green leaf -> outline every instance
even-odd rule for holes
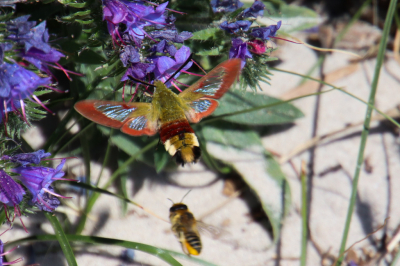
[[[171,158],[171,157],[168,152],[166,152],[164,148],[160,146],[159,146],[155,152],[154,155],[154,165],[156,169],[156,172],[159,173],[164,169]]]
[[[106,59],[104,58],[99,54],[90,49],[86,49],[88,50],[83,50],[78,56],[74,58],[74,61],[78,63],[89,64],[104,64],[106,61]]]
[[[88,4],[86,3],[76,3],[76,0],[59,0],[57,1],[65,5],[76,8],[82,8],[86,6]]]
[[[69,266],[76,266],[78,265],[75,258],[73,251],[65,234],[56,216],[52,213],[47,212],[43,212],[44,214],[51,224],[55,232],[55,238],[59,243]]]
[[[61,18],[64,20],[72,20],[77,17],[80,17],[90,15],[92,11],[89,9],[90,10],[80,11],[76,12],[68,16],[65,16]]]
[[[201,30],[193,33],[193,36],[189,39],[194,40],[200,40],[204,41],[209,39],[211,38],[215,38],[215,35],[219,32],[221,32],[221,29],[217,28],[206,28],[208,29]]]
[[[251,146],[256,145],[261,146],[261,141],[259,136],[257,133],[246,126],[235,124],[230,123],[222,121],[207,124],[202,127],[202,133],[206,141],[212,142],[228,146],[244,149]]]
[[[221,53],[221,49],[224,47],[220,46],[222,47],[216,47],[209,50],[204,50],[196,53],[196,55],[207,56],[213,56],[220,55]]]
[[[302,112],[291,104],[282,101],[276,98],[270,97],[266,95],[256,94],[249,92],[245,92],[243,93],[236,90],[231,90],[219,101],[220,105],[214,113],[213,116],[226,115],[235,112],[246,110],[250,110],[259,106],[272,104],[276,104],[275,106],[241,114],[224,117],[221,119],[235,123],[249,125],[264,125],[279,124],[291,122],[298,118],[303,117]]]
[[[148,144],[148,137],[135,137],[130,136],[123,133],[117,130],[110,136],[110,128],[98,125],[97,124],[97,128],[104,134],[111,137],[110,138],[111,143],[113,144],[130,156],[137,154],[144,146]],[[140,154],[137,158],[137,160],[141,161],[147,164],[152,166],[154,161],[152,151],[145,154]],[[147,141],[143,141],[143,138],[146,140]]]
[[[264,154],[266,165],[266,170],[269,175],[278,183],[279,187],[283,187],[284,198],[283,196],[284,202],[284,207],[283,214],[285,215],[289,212],[291,205],[291,194],[289,185],[286,179],[286,177],[282,171],[281,168],[279,164],[275,159],[269,152],[265,151]]]
[[[120,181],[120,186],[122,194],[125,198],[128,198],[127,186],[128,172],[129,168],[126,168],[124,172],[120,173],[120,177],[119,175]],[[122,200],[122,210],[124,215],[126,215],[128,205],[126,201]],[[118,161],[118,165],[119,167],[124,163],[123,161],[119,159]]]

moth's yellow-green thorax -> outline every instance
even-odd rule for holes
[[[175,120],[186,119],[185,112],[187,106],[180,97],[169,89],[160,81],[155,81],[154,84],[156,87],[152,103],[154,108],[159,111],[160,115],[159,118],[161,123],[171,122]]]

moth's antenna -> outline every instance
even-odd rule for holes
[[[155,85],[145,82],[139,79],[132,77],[134,76],[128,75],[130,78],[131,79],[137,82],[148,86],[155,87],[156,87]]]
[[[186,61],[171,75],[164,84],[168,83],[174,76],[184,68],[191,59],[192,58],[192,54],[190,54],[190,55]]]
[[[182,198],[180,202],[182,203],[184,198],[192,191],[190,189]]]

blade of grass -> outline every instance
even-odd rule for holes
[[[382,66],[386,48],[387,41],[394,14],[396,7],[397,0],[391,0],[389,6],[384,26],[382,37],[380,42],[379,47],[376,64],[369,97],[367,110],[365,117],[364,127],[362,131],[356,167],[353,180],[351,196],[346,219],[345,226],[342,238],[341,246],[339,252],[339,259],[336,266],[340,266],[343,259],[341,257],[345,249],[350,226],[352,216],[355,204],[357,193],[357,188],[360,172],[361,167],[363,163],[364,158],[364,154],[366,143],[368,136],[371,117],[376,95],[381,66]]]
[[[247,109],[229,113],[230,114],[224,114],[216,116],[213,117],[199,122],[199,125],[201,125],[215,121],[219,120],[222,118],[251,112],[266,108],[268,108],[282,104],[294,101],[303,98],[321,94],[327,93],[333,90],[334,89],[330,89],[325,91],[313,93],[297,97],[291,99],[270,104],[263,105]]]
[[[119,175],[121,173],[140,155],[145,152],[157,145],[158,141],[158,139],[156,139],[140,150],[140,151],[133,155],[118,168],[103,187],[103,189],[107,189],[112,183]],[[88,200],[86,205],[85,212],[81,218],[78,224],[76,231],[77,234],[79,234],[83,231],[86,221],[88,212],[89,213],[90,212],[99,196],[102,194],[98,193],[93,193],[91,197]]]
[[[52,153],[52,155],[53,157],[62,151],[71,143],[83,133],[88,129],[96,124],[93,122],[92,122],[89,124],[81,130],[75,135],[71,138],[62,146],[57,150]]]
[[[141,205],[133,201],[122,195],[115,194],[107,190],[96,187],[83,183],[71,183],[70,186],[74,186],[100,193],[112,196],[122,200],[124,202],[132,204],[140,208],[144,211],[155,217],[168,223],[170,223],[168,221],[149,210],[150,209],[145,208]]]
[[[82,155],[84,160],[85,172],[85,181],[87,184],[91,184],[91,180],[90,176],[91,172],[90,157],[90,152],[89,143],[86,135],[80,134],[80,140],[82,151]],[[86,197],[88,197],[89,193],[87,190]]]
[[[65,235],[67,240],[75,242],[81,242],[93,244],[98,244],[113,245],[138,250],[155,256],[174,266],[181,266],[181,264],[172,257],[166,250],[148,245],[140,243],[122,240],[116,239],[107,238],[90,236],[74,235],[69,235]],[[9,243],[6,244],[10,245],[21,244],[21,243],[38,241],[57,241],[57,235],[36,235]]]
[[[302,161],[301,168],[301,200],[302,204],[301,206],[302,226],[302,230],[301,251],[301,259],[300,257],[301,266],[305,266],[306,264],[307,250],[308,234],[307,203],[307,180],[306,169],[306,165],[304,161]]]
[[[321,83],[332,88],[340,91],[361,102],[362,102],[380,114],[395,125],[400,128],[400,124],[394,119],[383,112],[379,109],[374,106],[351,93],[350,93],[343,89],[335,86],[329,83],[323,82],[325,81],[320,80],[307,76],[294,72],[280,69],[276,68],[271,68],[271,70],[273,70],[281,72],[295,75],[307,78],[308,79]],[[305,97],[313,95],[317,95],[315,93],[314,94],[310,94],[294,98],[287,101],[288,102],[289,102]],[[328,91],[322,91],[324,92],[322,93],[326,92]]]
[[[342,40],[342,39],[349,29],[361,16],[365,8],[370,4],[371,0],[366,0],[353,16],[349,22],[346,25],[339,33],[335,39],[334,44],[335,45]]]
[[[78,266],[73,251],[65,234],[56,216],[52,213],[47,212],[43,212],[44,214],[51,224],[55,232],[55,237],[56,239],[59,243],[69,266]]]
[[[99,174],[98,179],[97,177],[96,187],[98,187],[102,176],[103,171],[108,162],[110,154],[112,144],[110,140],[109,139],[107,146],[106,152],[104,158],[100,173]],[[113,131],[111,128],[110,135],[112,135]]]

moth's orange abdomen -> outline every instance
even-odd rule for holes
[[[182,165],[182,166],[186,163],[192,163],[197,162],[201,155],[201,151],[199,147],[199,143],[193,129],[190,126],[186,119],[180,119],[178,120],[162,124],[160,128],[160,138],[164,145],[166,150],[172,156],[176,158],[177,163]]]

